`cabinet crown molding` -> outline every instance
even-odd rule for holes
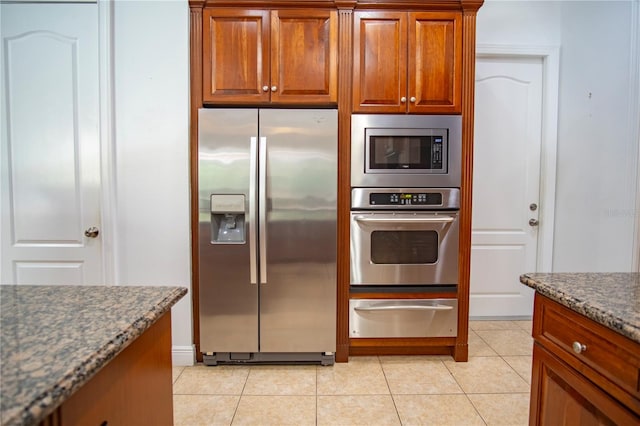
[[[453,10],[476,11],[482,6],[484,0],[371,0],[300,0],[296,1],[292,0],[189,0],[190,8],[217,7],[273,8],[329,8],[352,9],[393,9],[416,10]]]

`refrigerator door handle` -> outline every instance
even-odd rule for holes
[[[260,259],[260,284],[267,284],[267,249],[266,210],[267,199],[266,188],[267,166],[267,137],[260,137],[259,152],[259,177],[258,181],[259,191],[259,200],[258,204],[259,210],[259,229],[260,251],[259,255]]]
[[[251,137],[250,148],[250,168],[248,214],[249,247],[250,255],[250,284],[257,284],[257,259],[258,257],[256,235],[256,223],[257,216],[256,212],[257,196],[256,198],[257,161],[258,149],[256,137]]]

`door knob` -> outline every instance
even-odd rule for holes
[[[410,100],[411,103],[415,103],[416,101],[416,97],[411,97]]]
[[[536,203],[531,203],[529,207],[531,211],[533,211],[537,210],[538,207]]]
[[[90,227],[84,231],[84,235],[89,238],[96,238],[99,234],[99,229],[96,227]]]
[[[263,88],[262,88],[264,92],[268,92],[269,90],[269,86],[265,86],[267,85],[263,86]]]
[[[401,97],[400,102],[402,103],[406,103],[406,97]]]
[[[538,220],[534,219],[530,219],[529,221],[529,225],[533,227],[534,226],[538,226],[539,223]]]

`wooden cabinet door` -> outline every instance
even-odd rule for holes
[[[271,101],[279,103],[337,103],[337,54],[338,40],[337,11],[333,10],[275,10],[271,12]]]
[[[203,103],[266,103],[270,100],[269,37],[269,12],[265,10],[221,9],[203,9]]]
[[[380,112],[401,113],[407,111],[407,22],[408,14],[404,12],[354,12],[354,53],[353,76],[353,112]]]
[[[638,424],[640,419],[590,381],[548,352],[536,343],[533,352],[532,385],[530,412],[530,425],[617,425],[625,425]]]
[[[462,29],[461,14],[454,12],[416,12],[409,14],[408,94],[409,98],[408,107],[409,112],[426,113],[442,113],[453,114],[461,112],[462,51]]]

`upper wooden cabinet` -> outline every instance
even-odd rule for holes
[[[459,114],[461,109],[462,57],[462,25],[460,12],[431,12],[357,11],[354,17],[353,112]]]
[[[252,10],[228,8],[204,8],[203,16],[203,103],[208,104],[263,104],[267,103],[324,104],[337,102],[337,57],[338,37],[337,14],[335,10],[314,9]]]

